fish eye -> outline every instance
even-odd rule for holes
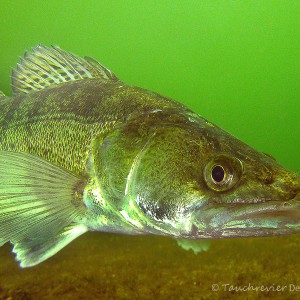
[[[211,173],[212,180],[213,180],[217,183],[222,182],[225,177],[225,171],[223,167],[219,165],[217,165],[212,168],[212,175]]]
[[[222,192],[222,191],[226,191],[232,188],[238,182],[242,175],[243,169],[242,163],[238,158],[232,157],[228,155],[223,154],[215,157],[210,161],[209,161],[204,170],[204,178],[207,185],[211,190]]]

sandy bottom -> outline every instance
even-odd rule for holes
[[[9,243],[0,249],[0,299],[18,300],[41,299],[62,299],[66,300],[87,299],[174,299],[178,300],[197,299],[300,299],[300,273],[299,250],[300,235],[281,237],[246,239],[213,240],[210,251],[196,255],[189,251],[185,251],[178,247],[175,241],[169,238],[151,236],[135,237],[96,233],[88,233],[76,240],[52,258],[33,268],[21,269],[15,261]],[[252,288],[262,289],[262,291],[251,291]],[[246,291],[235,291],[236,287]]]

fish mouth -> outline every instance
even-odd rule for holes
[[[247,203],[221,204],[211,203],[203,206],[193,214],[192,221],[193,226],[192,233],[192,238],[215,238],[238,237],[272,236],[275,235],[285,235],[300,232],[300,192],[295,197],[290,200],[284,201],[276,201],[272,200],[256,203]]]

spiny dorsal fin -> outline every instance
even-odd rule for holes
[[[13,94],[26,93],[35,90],[40,90],[54,84],[57,84],[65,82],[90,78],[101,78],[108,80],[117,81],[118,79],[112,72],[93,59],[88,57],[84,59],[80,57],[65,51],[56,46],[48,47],[42,45],[38,45],[30,52],[26,52],[20,63],[17,64],[17,68],[13,69],[11,77]]]

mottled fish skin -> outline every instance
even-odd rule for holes
[[[235,237],[249,237],[300,233],[300,176],[289,171],[276,162],[272,156],[260,153],[178,102],[146,90],[124,84],[113,73],[91,58],[81,58],[59,48],[39,45],[25,55],[12,74],[13,97],[7,97],[0,91],[0,246],[10,241],[14,246],[13,250],[21,267],[33,266],[52,256],[73,240],[89,230],[127,234],[157,234],[178,238],[178,244],[197,253],[209,249],[205,242],[189,242],[185,239],[201,239]]]
[[[90,154],[91,142],[94,137],[109,132],[119,123],[123,123],[130,114],[157,109],[173,108],[178,109],[184,109],[184,106],[167,98],[140,88],[129,86],[119,81],[112,81],[95,78],[68,82],[52,86],[40,91],[34,91],[28,94],[20,94],[0,102],[0,150],[26,152],[37,155],[80,175],[85,172],[86,162]]]

